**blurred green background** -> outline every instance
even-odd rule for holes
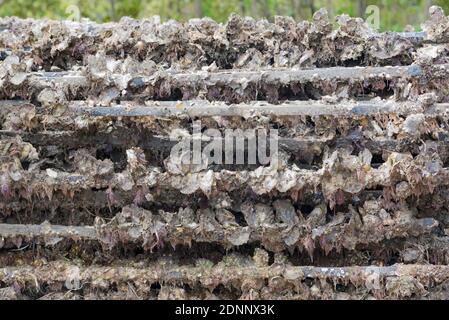
[[[303,19],[310,19],[313,12],[322,7],[327,8],[331,16],[347,13],[353,16],[365,17],[365,10],[368,5],[377,5],[380,9],[380,26],[382,30],[401,30],[407,25],[414,26],[416,30],[420,30],[420,24],[427,19],[428,9],[431,5],[441,5],[449,14],[449,0],[380,0],[374,1],[364,0],[231,0],[0,0],[0,16],[11,16],[60,19],[64,19],[74,12],[66,9],[75,4],[79,8],[81,16],[99,22],[105,21],[118,20],[123,16],[129,16],[139,18],[158,15],[163,19],[175,19],[184,21],[190,18],[207,16],[219,21],[226,21],[227,17],[233,12],[243,15],[247,15],[259,18],[264,17],[270,19],[277,15],[284,15],[291,16],[298,20]]]

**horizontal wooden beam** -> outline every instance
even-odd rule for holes
[[[231,104],[221,101],[196,100],[176,101],[148,101],[144,103],[129,101],[124,101],[111,106],[103,106],[99,104],[91,104],[84,101],[68,101],[68,107],[69,113],[94,117],[146,117],[165,118],[190,117],[194,118],[219,116],[226,117],[240,117],[249,118],[261,116],[366,116],[384,113],[392,113],[402,115],[407,115],[415,113],[423,113],[429,116],[444,114],[449,111],[449,103],[437,103],[429,106],[415,101],[374,100],[351,100],[332,103],[318,100],[301,100],[285,101],[278,104],[272,104],[265,101],[255,101],[247,103]],[[33,106],[30,102],[23,100],[0,100],[0,113],[13,111],[17,111],[26,106]]]
[[[238,246],[248,243],[260,242],[263,246],[273,251],[280,251],[290,248],[302,246],[302,240],[313,235],[312,227],[307,220],[286,222],[265,221],[260,226],[250,221],[250,226],[241,226],[233,221],[221,222],[217,220],[201,220],[201,210],[196,213],[197,217],[188,222],[173,224],[164,223],[157,215],[152,215],[152,221],[145,221],[141,223],[109,224],[95,226],[69,226],[53,225],[46,223],[39,225],[11,224],[0,224],[0,239],[6,240],[20,238],[22,243],[32,240],[49,245],[53,245],[64,239],[78,241],[97,241],[104,244],[106,248],[133,243],[150,250],[157,245],[159,236],[163,234],[163,241],[175,246],[179,244],[187,244],[191,242],[204,243],[218,243],[227,248]],[[330,248],[353,250],[358,245],[366,246],[378,244],[383,241],[403,238],[404,236],[417,237],[433,233],[440,224],[433,218],[412,219],[406,223],[398,220],[391,220],[389,225],[381,228],[377,225],[362,225],[352,232],[347,229],[347,223],[343,222],[344,217],[340,216],[318,228],[321,236],[316,238],[317,248],[319,240],[327,241]],[[137,214],[143,209],[137,208],[126,208],[127,214],[133,212]],[[210,224],[213,228],[209,230],[204,229],[201,222]],[[295,235],[290,232],[294,226],[299,232]],[[348,221],[351,216],[359,213],[355,212],[347,215]],[[350,237],[351,241],[347,241]]]
[[[149,117],[172,118],[185,116],[192,117],[213,117],[217,116],[230,117],[241,117],[248,118],[260,116],[364,116],[385,113],[391,113],[403,115],[423,112],[428,115],[440,114],[449,111],[449,103],[437,104],[427,110],[420,104],[416,102],[397,102],[390,100],[352,101],[333,103],[312,100],[304,101],[286,101],[279,104],[271,104],[267,102],[260,101],[238,104],[227,104],[223,102],[212,102],[205,100],[193,100],[191,101],[148,101],[144,105],[125,101],[118,105],[106,107],[94,105],[90,106],[81,101],[73,101],[69,103],[69,109],[75,113],[96,117]]]
[[[220,84],[258,83],[262,81],[265,83],[285,84],[293,82],[308,82],[320,80],[327,81],[385,78],[391,79],[398,78],[412,78],[424,75],[423,69],[418,65],[412,65],[408,66],[363,67],[337,67],[308,69],[292,68],[281,68],[265,69],[254,71],[241,69],[214,71],[215,72],[199,71],[194,71],[187,73],[175,71],[163,71],[158,76],[162,79],[170,80],[174,81],[176,85],[189,84],[195,84],[199,85],[203,83],[207,85]],[[86,85],[88,82],[87,78],[80,73],[65,72],[35,72],[29,74],[39,79],[49,82],[64,82],[70,84]],[[153,82],[152,75],[140,77],[144,84]],[[118,80],[126,75],[113,74],[108,76],[112,80]],[[438,65],[439,68],[448,68],[448,65]]]
[[[214,284],[241,288],[242,282],[250,280],[267,280],[279,278],[293,284],[305,279],[328,279],[338,281],[354,281],[358,286],[376,281],[379,291],[385,285],[384,279],[404,277],[411,278],[435,285],[447,281],[449,277],[449,266],[443,265],[409,265],[397,264],[389,266],[373,266],[327,267],[303,266],[286,266],[274,265],[265,267],[252,265],[225,265],[223,262],[208,268],[193,265],[179,266],[174,262],[163,265],[159,263],[151,263],[146,267],[121,266],[117,265],[103,266],[82,266],[59,261],[37,266],[0,267],[0,281],[5,284],[11,285],[17,282],[30,284],[35,287],[44,284],[62,283],[68,285],[76,284],[80,286],[97,287],[103,288],[108,284],[125,284],[129,282],[142,282],[150,285],[157,282],[166,284],[194,283],[208,287]],[[369,291],[376,290],[374,286],[370,286]],[[76,289],[71,286],[67,289]]]

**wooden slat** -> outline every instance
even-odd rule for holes
[[[397,264],[390,266],[360,266],[338,267],[290,266],[283,266],[275,265],[267,267],[245,266],[225,266],[221,264],[209,268],[190,266],[176,266],[176,263],[169,263],[165,266],[154,262],[146,267],[139,268],[130,266],[81,266],[59,261],[40,266],[31,266],[9,267],[0,268],[0,281],[8,285],[16,282],[36,285],[55,282],[66,283],[71,280],[79,281],[79,284],[94,287],[103,287],[108,283],[123,283],[144,281],[149,284],[157,282],[166,284],[177,283],[196,283],[208,286],[221,284],[225,286],[236,286],[240,289],[241,284],[246,280],[264,279],[268,280],[278,277],[292,283],[296,283],[306,278],[317,279],[330,279],[344,281],[356,281],[359,285],[372,279],[373,274],[379,280],[392,277],[411,277],[423,282],[437,284],[449,280],[449,266],[443,265],[409,265]],[[383,286],[385,282],[381,281],[378,283]]]
[[[424,111],[422,106],[415,102],[397,102],[389,100],[357,101],[352,101],[336,103],[327,103],[313,100],[303,101],[288,101],[278,104],[271,104],[267,102],[257,101],[249,103],[235,104],[227,104],[223,102],[210,102],[206,100],[195,100],[191,101],[149,101],[145,105],[129,102],[123,102],[119,105],[107,107],[99,106],[89,106],[83,101],[73,101],[69,105],[70,110],[76,113],[96,117],[138,117],[147,116],[151,117],[172,118],[184,116],[193,117],[213,117],[217,116],[230,117],[242,117],[249,118],[259,116],[364,116],[382,113],[392,113],[405,115]],[[432,115],[447,112],[449,108],[449,104],[438,104],[433,108],[428,110],[425,114]]]
[[[97,239],[94,228],[86,226],[65,226],[45,224],[38,225],[18,224],[0,224],[0,237],[6,238],[19,237],[23,237],[27,239],[51,237],[59,237],[84,240],[88,240]]]
[[[70,101],[68,105],[69,111],[77,115],[84,115],[94,117],[154,117],[158,118],[197,117],[213,117],[217,116],[228,117],[239,117],[250,118],[260,116],[350,116],[366,116],[384,113],[392,113],[400,115],[407,115],[415,113],[423,113],[429,116],[444,114],[449,111],[449,103],[437,103],[430,106],[411,101],[400,101],[372,99],[374,100],[344,101],[334,103],[315,100],[301,100],[285,101],[278,104],[272,104],[265,101],[255,101],[247,103],[231,104],[220,101],[196,100],[176,101],[149,101],[142,103],[126,101],[110,106],[103,106],[99,104],[92,104],[82,101]],[[0,100],[0,112],[18,111],[25,106],[33,105],[23,100]]]
[[[217,222],[201,218],[201,212],[197,212],[198,220],[182,224],[164,224],[157,216],[153,216],[153,223],[159,225],[159,229],[142,229],[139,238],[134,235],[139,228],[149,228],[146,224],[127,223],[122,225],[102,225],[99,230],[92,226],[66,226],[45,224],[39,225],[11,224],[0,224],[0,239],[6,240],[18,237],[25,241],[32,240],[45,243],[49,241],[50,245],[63,239],[87,241],[97,241],[111,248],[117,245],[125,245],[129,243],[134,243],[141,246],[146,243],[147,249],[157,246],[158,232],[163,233],[164,241],[173,245],[195,242],[200,243],[218,243],[228,248],[249,243],[259,242],[264,246],[273,251],[281,251],[285,249],[300,246],[301,240],[307,237],[312,237],[313,233],[307,220],[291,224],[277,222],[265,223],[259,226],[243,227],[236,224],[223,225]],[[406,223],[392,220],[391,224],[380,229],[377,225],[362,226],[356,231],[352,232],[347,229],[347,223],[333,221],[319,228],[322,239],[329,239],[328,245],[340,249],[344,247],[349,250],[353,249],[358,245],[368,245],[379,244],[383,241],[404,238],[404,236],[417,237],[434,233],[439,224],[432,218],[424,218],[422,219],[413,219]],[[290,236],[293,227],[298,228],[299,232],[295,241],[289,243],[286,239]],[[213,230],[206,230],[202,224],[214,225]],[[54,242],[53,238],[58,238],[58,241]],[[350,243],[345,241],[350,238]],[[133,232],[133,236],[127,234]],[[134,209],[137,213],[139,209]]]
[[[352,80],[384,77],[395,78],[408,78],[419,77],[423,75],[423,69],[418,65],[412,65],[408,66],[365,67],[337,67],[308,69],[282,68],[264,69],[256,71],[238,69],[232,70],[223,70],[214,72],[200,71],[194,71],[186,73],[169,70],[159,74],[159,76],[171,79],[178,84],[203,84],[211,85],[219,83],[223,84],[242,83],[256,83],[263,80],[266,83],[271,83],[284,84],[292,82],[307,82],[319,80],[329,81],[344,80]],[[36,72],[29,74],[45,81],[64,82],[74,84],[87,84],[87,79],[79,73],[67,72]],[[110,79],[118,79],[126,75],[110,75]],[[145,82],[151,81],[151,77],[140,77]],[[437,65],[441,69],[446,69],[449,65]]]

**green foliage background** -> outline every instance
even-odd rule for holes
[[[297,19],[310,19],[313,12],[322,7],[326,7],[332,17],[345,12],[353,16],[364,16],[366,6],[373,4],[379,6],[380,14],[381,30],[401,30],[407,25],[413,25],[416,30],[420,30],[420,24],[427,19],[428,8],[435,4],[442,6],[449,15],[449,0],[380,0],[374,1],[366,0],[234,0],[0,0],[0,16],[11,16],[59,19],[67,18],[69,14],[66,10],[71,4],[79,7],[82,17],[101,22],[105,21],[118,20],[123,16],[128,16],[140,18],[157,15],[164,19],[175,19],[184,21],[190,18],[207,16],[219,21],[225,21],[232,12],[242,15],[247,15],[259,18],[264,17],[270,19],[277,15],[284,15],[291,16]]]

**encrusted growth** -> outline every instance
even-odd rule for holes
[[[362,299],[421,299],[425,298],[448,299],[449,250],[449,55],[448,40],[449,18],[438,8],[433,6],[421,33],[374,33],[363,20],[340,16],[335,29],[324,10],[319,10],[310,22],[296,22],[285,16],[271,22],[233,16],[223,25],[208,19],[197,19],[182,23],[154,18],[139,21],[125,18],[115,24],[0,18],[0,299],[186,299]],[[269,149],[278,145],[265,163],[260,159],[248,161],[255,147]],[[260,136],[252,140],[229,140],[228,133],[246,138],[252,131],[276,132],[275,138]],[[201,152],[198,162],[188,162],[196,146]],[[172,153],[184,141],[194,149]]]

